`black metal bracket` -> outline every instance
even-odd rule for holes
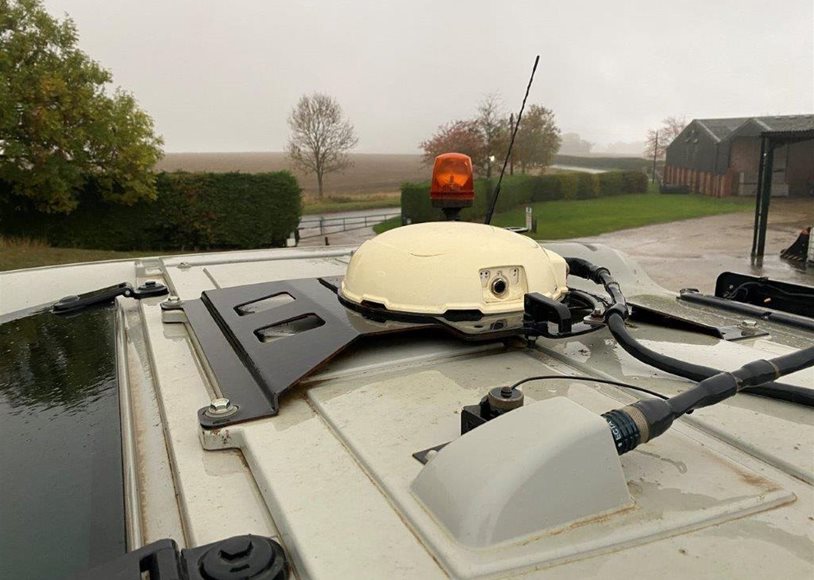
[[[231,411],[227,414],[214,412],[210,407],[199,409],[198,416],[201,426],[209,429],[278,414],[280,397],[300,381],[317,370],[360,337],[416,330],[427,325],[388,321],[378,322],[366,319],[360,314],[346,308],[338,301],[333,284],[313,278],[281,281],[205,291],[200,299],[168,305],[165,309],[181,308],[212,377],[217,382],[224,397],[229,399]],[[285,298],[280,302],[264,310],[258,306],[264,302],[275,298]]]
[[[529,293],[524,296],[523,334],[530,339],[542,336],[549,338],[563,338],[580,335],[596,330],[601,324],[601,319],[595,324],[589,324],[583,321],[574,322],[571,310],[567,304],[547,297],[539,293]]]
[[[258,580],[285,580],[289,575],[289,567],[283,547],[272,539],[260,536],[245,535],[235,537],[194,548],[178,550],[176,542],[170,539],[163,539],[127,553],[120,557],[74,576],[74,580],[141,580],[147,576],[151,580],[230,580],[236,578],[250,578]]]
[[[734,341],[768,335],[767,331],[761,328],[739,325],[731,325],[717,326],[701,322],[689,316],[682,316],[678,314],[665,312],[635,303],[627,302],[631,309],[630,320],[654,324],[671,328],[704,334],[729,341]]]
[[[52,307],[53,312],[59,314],[74,312],[87,308],[93,305],[112,301],[115,297],[122,296],[138,299],[169,294],[166,285],[151,280],[146,282],[135,289],[130,283],[124,282],[82,294],[66,296],[55,303]]]
[[[228,402],[219,408],[205,407],[198,411],[199,424],[204,428],[211,429],[278,414],[281,396],[360,338],[385,334],[411,332],[429,328],[441,329],[465,340],[496,340],[522,335],[522,326],[518,312],[516,324],[510,324],[506,315],[495,315],[475,321],[453,321],[443,317],[413,316],[365,307],[348,307],[337,294],[341,278],[312,278],[280,281],[205,291],[199,300],[166,302],[161,304],[163,311],[183,310],[185,320],[167,316],[164,322],[186,322],[205,362],[205,367]]]
[[[777,311],[770,308],[762,307],[730,300],[723,298],[702,294],[694,289],[682,289],[679,295],[680,300],[738,313],[754,318],[765,320],[814,332],[814,319],[789,313]]]
[[[718,276],[716,281],[715,296],[719,298],[811,318],[814,318],[814,287],[800,284],[771,280],[767,277],[759,277],[729,272],[724,272]]]

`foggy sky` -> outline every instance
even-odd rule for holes
[[[136,2],[85,0],[45,0],[45,6],[53,16],[70,15],[78,26],[81,48],[114,74],[114,83],[134,93],[165,139],[165,151],[283,151],[288,136],[287,116],[300,95],[320,90],[336,97],[357,129],[360,153],[413,153],[440,123],[473,115],[477,104],[487,93],[499,91],[507,112],[519,109],[535,53],[542,57],[529,101],[553,108],[560,128],[596,143],[643,140],[645,132],[666,116],[707,117],[807,113],[814,111],[814,1],[786,0],[775,3],[759,0],[623,1],[466,1],[268,1],[140,0]]]

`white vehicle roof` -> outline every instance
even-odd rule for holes
[[[618,474],[604,452],[579,452],[553,427],[535,429],[535,416],[563,422],[578,440],[593,429],[591,417],[647,395],[570,376],[582,375],[623,381],[672,396],[693,384],[645,365],[621,350],[606,329],[563,340],[540,339],[530,348],[520,341],[467,343],[440,331],[377,337],[356,343],[282,397],[278,415],[214,429],[201,429],[197,412],[230,389],[213,381],[186,325],[164,322],[159,298],[119,299],[119,344],[129,549],[169,536],[187,548],[246,533],[275,537],[284,547],[297,577],[316,578],[648,577],[811,577],[814,573],[814,418],[808,407],[742,394],[684,417],[664,435],[613,461],[622,468]],[[345,275],[352,247],[321,250],[289,249],[206,254],[34,269],[0,274],[0,315],[122,281],[163,283],[183,301],[198,299],[205,290],[287,279]],[[814,333],[759,321],[768,334],[736,341],[638,322],[630,330],[648,347],[681,359],[729,370],[755,359],[773,357],[814,343]],[[562,255],[584,257],[611,270],[631,301],[678,315],[690,315],[709,324],[738,325],[743,316],[680,303],[624,256],[604,246],[557,242],[545,247]],[[511,413],[494,421],[480,445],[465,446],[460,435],[461,408],[477,404],[490,389],[536,375],[561,375],[562,379],[528,383],[522,387],[527,405],[541,413],[513,424]],[[613,488],[621,476],[622,488],[613,490],[601,511],[589,484],[602,480]],[[424,466],[412,454],[458,439]],[[784,377],[787,384],[814,386],[814,368]],[[501,501],[527,503],[528,509],[495,509]]]

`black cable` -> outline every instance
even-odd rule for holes
[[[787,296],[804,299],[811,299],[812,295],[808,294],[795,292],[790,292],[769,284],[764,284],[754,281],[746,281],[724,295],[725,298],[735,298],[739,294],[741,290],[745,290],[746,295],[748,296],[749,291],[747,287],[754,286],[760,290],[767,288]]]
[[[652,396],[664,400],[668,400],[667,396],[645,388],[621,382],[604,379],[585,376],[573,375],[542,375],[524,378],[510,386],[513,389],[528,382],[542,380],[568,379],[580,381],[588,381],[616,386],[642,392]]]
[[[628,331],[624,321],[619,315],[608,316],[606,322],[607,326],[619,345],[627,352],[642,362],[660,370],[698,382],[718,374],[721,370],[680,360],[656,352],[639,343]],[[776,382],[770,380],[760,385],[754,384],[743,388],[740,392],[799,404],[814,407],[814,390],[804,387]],[[803,354],[795,360],[804,358]],[[801,366],[796,370],[800,370],[806,366]]]
[[[656,352],[644,346],[628,332],[625,323],[628,311],[619,285],[613,278],[607,268],[597,266],[586,260],[579,258],[565,258],[571,274],[603,285],[610,295],[614,303],[605,313],[606,324],[617,342],[627,352],[635,358],[660,370],[699,382],[723,372],[717,369],[680,360]],[[753,384],[743,388],[740,392],[771,398],[814,407],[814,390],[803,387],[774,382],[769,379],[761,385]],[[794,360],[804,360],[805,356],[801,355]],[[797,370],[806,367],[801,365]]]
[[[674,421],[692,410],[716,404],[735,395],[747,386],[764,384],[772,378],[776,378],[814,365],[814,346],[768,360],[755,360],[731,372],[721,372],[699,382],[696,386],[666,400],[644,399],[622,408],[611,410],[602,415],[608,423],[617,451],[621,455],[662,434],[672,425]]]

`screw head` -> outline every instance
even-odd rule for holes
[[[179,302],[180,300],[179,296],[175,295],[169,295],[167,299],[168,302],[173,302],[171,303]]]
[[[244,536],[240,536],[231,538],[221,543],[220,552],[223,559],[229,560],[233,560],[245,558],[252,551],[253,545],[250,537]]]
[[[755,320],[746,319],[741,321],[741,326],[748,328],[753,328],[757,327],[757,321]]]
[[[206,414],[211,417],[223,417],[231,415],[237,411],[237,407],[231,404],[230,400],[227,398],[216,398],[210,402],[209,408],[206,410]]]

